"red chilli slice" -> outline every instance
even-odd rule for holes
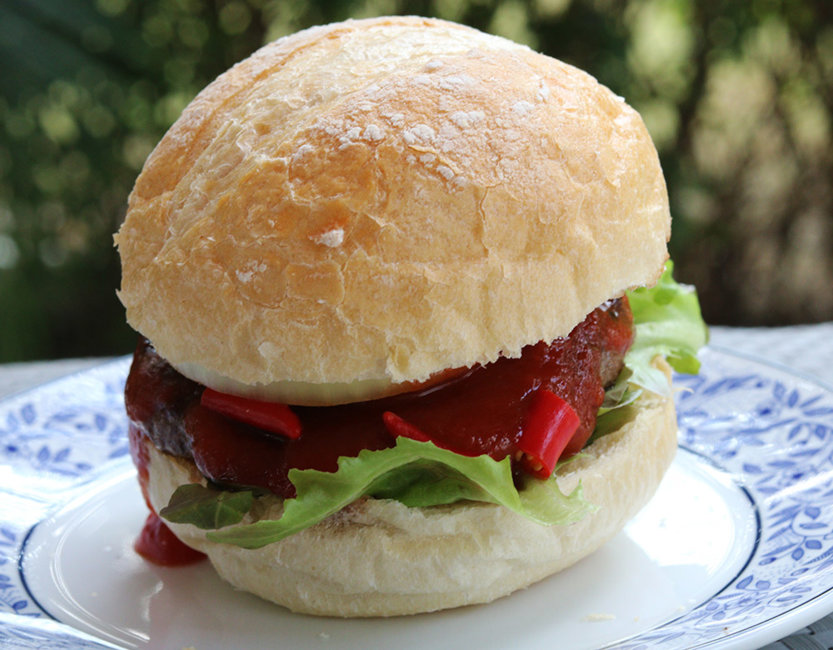
[[[409,438],[421,442],[434,442],[423,432],[417,427],[394,413],[389,411],[385,411],[382,416],[383,422],[387,430],[392,436]]]
[[[550,476],[558,460],[579,426],[580,420],[574,409],[560,397],[548,389],[539,389],[533,397],[529,410],[526,416],[518,445],[518,449],[523,453],[522,462],[525,470],[531,474],[540,478],[546,478]]]
[[[219,392],[207,387],[200,398],[202,406],[238,421],[293,439],[300,437],[302,430],[300,420],[287,405],[250,399]]]
[[[465,456],[471,455],[450,447],[442,441],[432,438],[415,425],[405,420],[391,411],[385,411],[382,416],[383,422],[387,430],[392,436],[409,438],[416,441],[423,442],[430,442],[440,448]]]

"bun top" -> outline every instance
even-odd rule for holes
[[[293,387],[370,391],[389,382],[423,381],[437,371],[519,355],[523,345],[564,336],[596,306],[632,287],[655,282],[663,268],[670,228],[667,194],[656,151],[638,114],[585,72],[506,40],[445,21],[401,17],[351,21],[305,30],[267,45],[219,77],[194,99],[149,157],[130,196],[126,219],[116,238],[123,265],[122,299],[130,322],[182,373],[221,390],[291,401]]]

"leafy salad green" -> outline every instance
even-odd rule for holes
[[[431,444],[400,437],[392,448],[375,451],[364,450],[356,458],[340,457],[337,472],[290,469],[289,477],[296,489],[297,497],[285,500],[282,517],[238,526],[262,491],[225,490],[193,484],[180,487],[159,514],[170,522],[189,523],[210,531],[207,538],[248,548],[260,547],[277,541],[313,525],[363,496],[394,499],[408,506],[436,506],[467,500],[497,503],[544,525],[565,524],[576,521],[594,510],[594,506],[583,499],[580,486],[568,495],[561,493],[553,476],[546,480],[527,477],[520,486],[513,480],[509,457],[497,462],[487,456],[465,457]],[[643,390],[666,393],[670,390],[663,375],[650,364],[657,355],[663,355],[675,370],[686,373],[698,372],[697,350],[707,342],[707,332],[694,289],[674,282],[670,261],[658,284],[651,288],[641,288],[628,293],[636,330],[636,339],[625,359],[625,368],[614,386],[608,389],[593,438],[612,430],[631,417],[629,407]]]

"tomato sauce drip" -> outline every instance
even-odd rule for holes
[[[130,455],[137,469],[138,477],[143,497],[150,512],[137,539],[134,543],[134,550],[145,559],[155,564],[163,566],[181,566],[194,563],[205,558],[205,554],[191,548],[179,540],[170,530],[163,520],[158,516],[150,502],[148,491],[149,473],[148,468],[149,456],[142,432],[132,421],[128,427],[128,438]]]
[[[164,566],[182,566],[195,563],[205,559],[205,554],[191,548],[179,540],[171,531],[165,523],[155,512],[151,511],[148,516],[141,532],[134,544],[134,550],[145,559],[154,564]]]
[[[603,401],[605,385],[615,380],[633,338],[632,317],[626,298],[609,301],[595,310],[565,338],[524,347],[520,358],[502,358],[485,366],[477,366],[442,383],[423,390],[371,401],[330,407],[292,407],[302,423],[302,435],[294,441],[230,419],[200,405],[199,398],[203,387],[181,376],[156,353],[147,341],[139,341],[126,390],[127,413],[137,430],[149,437],[160,450],[192,459],[204,476],[215,483],[263,487],[289,499],[296,494],[287,474],[291,468],[336,471],[338,456],[356,456],[360,450],[392,447],[396,443],[383,424],[382,414],[388,410],[411,423],[440,445],[470,457],[486,453],[497,460],[515,455],[524,417],[533,394],[540,388],[549,388],[573,407],[582,423],[564,453],[570,456],[582,448],[594,429],[597,410]]]

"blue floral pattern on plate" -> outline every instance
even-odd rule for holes
[[[676,377],[680,444],[727,472],[745,490],[757,508],[761,535],[743,570],[729,585],[715,585],[715,594],[673,620],[617,645],[624,648],[675,647],[751,643],[763,633],[784,635],[833,609],[833,435],[833,392],[783,370],[714,350],[705,350],[700,375]],[[47,639],[51,647],[109,647],[47,618],[28,595],[18,564],[21,547],[31,527],[105,473],[107,466],[128,454],[122,392],[129,361],[124,359],[52,383],[0,403],[0,647],[37,648]]]
[[[123,386],[130,360],[123,359],[54,382],[0,402],[0,552],[0,617],[0,648],[39,648],[47,638],[51,647],[107,647],[65,626],[41,626],[31,619],[43,619],[44,615],[27,593],[18,565],[20,550],[30,529],[56,507],[78,493],[86,485],[98,477],[108,464],[128,454],[123,396]],[[18,625],[10,625],[9,613],[27,618]]]

